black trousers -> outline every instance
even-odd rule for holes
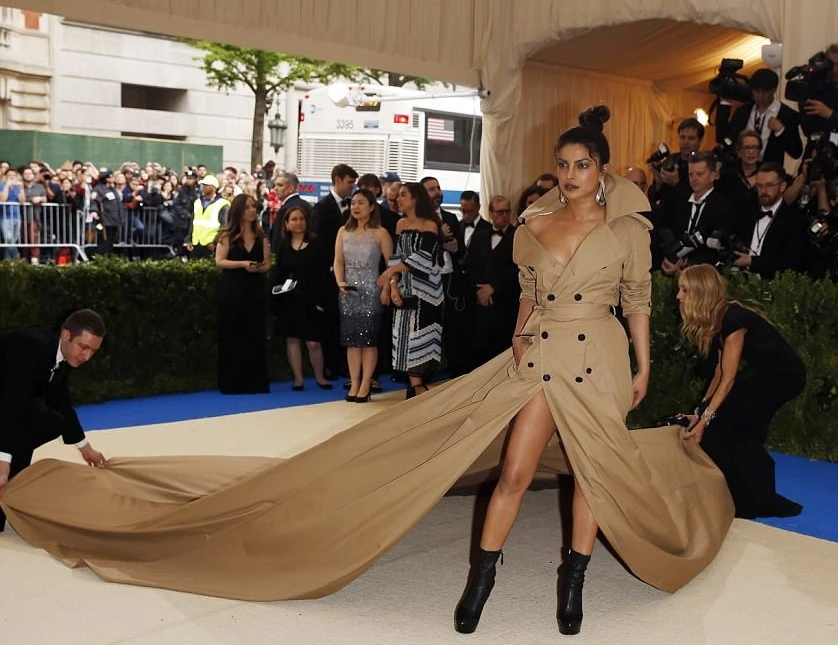
[[[64,428],[64,419],[62,415],[55,411],[49,409],[43,400],[39,398],[32,398],[23,404],[19,418],[18,431],[11,451],[12,459],[10,466],[9,481],[31,464],[33,452],[36,448],[57,438],[62,435]],[[0,508],[0,532],[4,531],[6,518],[5,514]]]

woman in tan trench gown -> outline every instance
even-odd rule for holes
[[[320,597],[338,590],[368,569],[386,550],[407,533],[457,481],[473,483],[496,474],[510,422],[531,400],[544,400],[562,438],[563,450],[554,437],[539,461],[545,471],[567,473],[565,453],[594,520],[628,567],[643,581],[670,592],[687,583],[713,559],[730,525],[734,510],[722,475],[694,441],[683,441],[679,427],[627,431],[623,421],[633,399],[625,333],[608,309],[622,300],[625,311],[648,311],[648,224],[636,212],[649,209],[647,200],[633,184],[609,173],[605,178],[605,220],[586,237],[564,267],[549,253],[528,226],[519,227],[514,245],[525,294],[536,303],[521,333],[533,333],[532,342],[518,362],[509,350],[474,371],[388,409],[287,460],[225,457],[112,458],[104,471],[50,459],[38,461],[12,481],[2,502],[11,523],[20,536],[73,566],[86,565],[107,580],[241,599],[272,600]],[[556,189],[528,210],[528,220],[563,208]]]

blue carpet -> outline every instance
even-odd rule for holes
[[[79,406],[77,410],[83,426],[86,430],[95,430],[172,422],[342,400],[345,395],[342,380],[335,381],[333,391],[320,390],[313,379],[308,378],[303,392],[292,392],[290,381],[272,383],[270,393],[262,394],[228,396],[214,391],[115,401],[99,404]],[[773,454],[776,461],[777,490],[780,494],[803,505],[805,509],[800,516],[792,518],[771,518],[756,520],[767,525],[819,538],[838,542],[838,464],[817,461],[781,454]],[[405,388],[403,384],[394,383],[387,375],[380,379],[385,392]]]

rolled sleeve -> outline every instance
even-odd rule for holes
[[[631,217],[624,217],[619,224],[620,236],[625,242],[627,249],[627,253],[620,282],[620,292],[621,304],[624,316],[631,314],[639,313],[647,315],[651,315],[651,258],[649,228],[638,220]]]

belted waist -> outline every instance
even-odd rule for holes
[[[542,321],[561,322],[568,322],[583,319],[587,320],[610,317],[613,313],[613,307],[608,305],[587,303],[581,304],[536,305],[520,332],[522,336],[533,335],[537,332]]]

